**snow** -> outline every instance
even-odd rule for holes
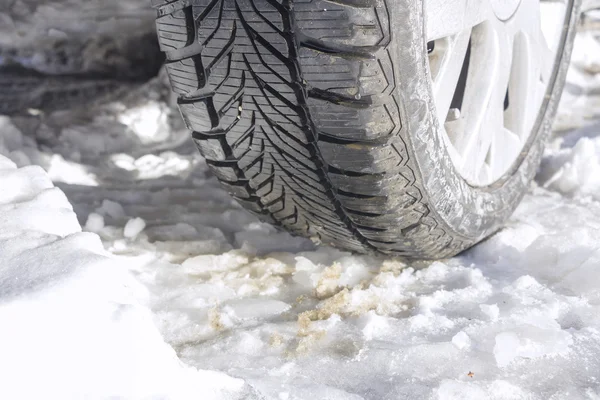
[[[152,51],[154,46],[149,46],[146,39],[142,44],[142,38],[153,36],[155,12],[145,0],[18,0],[0,2],[0,65],[15,63],[44,73],[65,74],[87,72],[100,73],[108,71],[121,71],[131,65],[127,58],[135,54]],[[148,66],[138,66],[139,71]]]
[[[140,218],[133,218],[128,221],[125,226],[123,235],[127,238],[134,238],[140,234],[144,229],[146,225],[144,220]]]
[[[460,350],[466,349],[466,348],[470,347],[471,343],[471,341],[469,337],[464,331],[461,331],[452,337],[452,343]]]
[[[0,117],[0,394],[0,398],[255,399],[600,399],[600,126],[598,53],[586,50],[598,45],[593,33],[581,31],[553,136],[531,191],[502,231],[460,256],[448,260],[406,263],[399,259],[358,255],[325,247],[281,232],[246,213],[220,188],[182,128],[169,97],[147,95],[164,91],[164,74],[133,94],[137,106],[121,99],[99,107],[97,116],[81,115],[74,110],[42,116]]]
[[[546,187],[570,196],[577,196],[582,197],[589,196],[600,200],[600,137],[589,138],[584,136],[577,140],[574,147],[562,148],[546,158],[546,170],[550,176],[548,180],[543,183],[545,188]],[[594,128],[595,132],[600,131],[600,125],[594,125],[586,129]]]
[[[2,379],[0,398],[15,399],[54,398],[58,399],[95,398],[137,398],[160,397],[185,398],[192,392],[203,398],[217,399],[242,393],[245,382],[218,372],[198,370],[182,363],[172,348],[165,343],[153,322],[151,311],[146,304],[148,291],[130,275],[124,261],[105,251],[98,235],[81,231],[77,218],[63,192],[53,186],[46,173],[38,166],[18,168],[4,156],[0,156],[0,326],[0,375]],[[97,222],[91,222],[97,228],[101,228]]]
[[[105,225],[104,223],[104,219],[102,215],[96,213],[92,213],[88,215],[84,228],[86,231],[93,232],[97,233],[103,229]]]
[[[519,354],[520,340],[518,335],[513,332],[503,332],[495,336],[495,345],[493,351],[496,362],[499,367],[505,367],[511,363]]]

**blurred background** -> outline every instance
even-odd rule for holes
[[[108,95],[129,84],[147,81],[156,76],[164,59],[158,47],[155,35],[154,21],[155,13],[147,0],[1,0],[0,8],[0,113],[7,114],[19,113],[25,108],[44,110],[71,108],[96,100],[98,96]]]

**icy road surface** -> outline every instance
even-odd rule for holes
[[[278,232],[243,211],[219,187],[181,126],[162,77],[130,93],[126,99],[91,109],[25,117],[0,117],[0,398],[71,399],[89,398],[164,399],[541,399],[600,399],[600,100],[600,46],[590,31],[580,33],[554,138],[550,144],[535,185],[504,230],[456,259],[407,265],[396,259],[358,256],[328,248],[315,248],[311,242]]]

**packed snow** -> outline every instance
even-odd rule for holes
[[[398,259],[357,255],[329,248],[281,232],[249,215],[220,188],[179,121],[163,74],[120,99],[91,110],[72,110],[0,119],[0,399],[154,398],[159,399],[555,399],[600,399],[600,96],[600,45],[593,31],[583,30],[579,35],[554,135],[533,188],[503,231],[454,259],[408,264]]]

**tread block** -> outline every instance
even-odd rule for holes
[[[195,142],[200,151],[205,158],[210,161],[223,161],[227,159],[227,156],[223,147],[219,139],[204,139],[202,140],[195,140]]]
[[[368,46],[377,45],[382,39],[387,30],[387,21],[383,22],[378,19],[379,9],[373,6],[368,8],[356,8],[350,5],[345,5],[322,0],[311,0],[313,1],[294,2],[295,20],[299,29],[306,35],[312,38],[325,41],[331,45]],[[382,24],[386,29],[384,34]],[[337,20],[332,24],[333,19]]]
[[[188,6],[182,9],[178,9],[166,15],[159,17],[156,22],[160,48],[163,51],[177,50],[190,45],[194,42],[195,34],[192,6]]]
[[[212,125],[208,108],[205,102],[195,102],[197,103],[179,104],[180,109],[186,126],[192,131],[203,132],[208,132],[212,129]]]
[[[377,55],[377,59],[359,59],[355,57],[345,57],[338,54],[328,54],[302,47],[298,53],[303,66],[303,76],[310,87],[335,93],[344,96],[354,97],[360,100],[360,97],[387,94],[389,88],[393,87],[393,78],[392,63],[386,58],[387,53],[383,52]]]
[[[231,167],[219,167],[208,164],[211,171],[219,180],[231,182],[235,182],[239,179],[237,174],[235,168]]]
[[[230,194],[235,197],[239,199],[248,199],[252,197],[251,191],[247,189],[245,185],[235,185],[225,182],[221,182],[221,186],[225,188],[228,192]]]
[[[329,165],[341,170],[350,173],[354,172],[364,174],[393,174],[404,161],[398,154],[391,144],[377,145],[373,145],[364,142],[360,142],[349,144],[341,144],[326,142],[319,142],[318,146],[325,161]]]
[[[202,87],[204,83],[204,72],[200,56],[196,56],[185,59],[179,61],[169,62],[165,64],[173,91],[181,95],[186,95],[194,92]]]
[[[392,134],[400,130],[401,125],[398,119],[399,112],[396,108],[386,104],[363,109],[358,109],[336,104],[319,99],[311,98],[308,102],[309,107],[315,123],[318,126],[319,132],[334,139],[353,141],[369,141],[380,140],[389,138]]]

